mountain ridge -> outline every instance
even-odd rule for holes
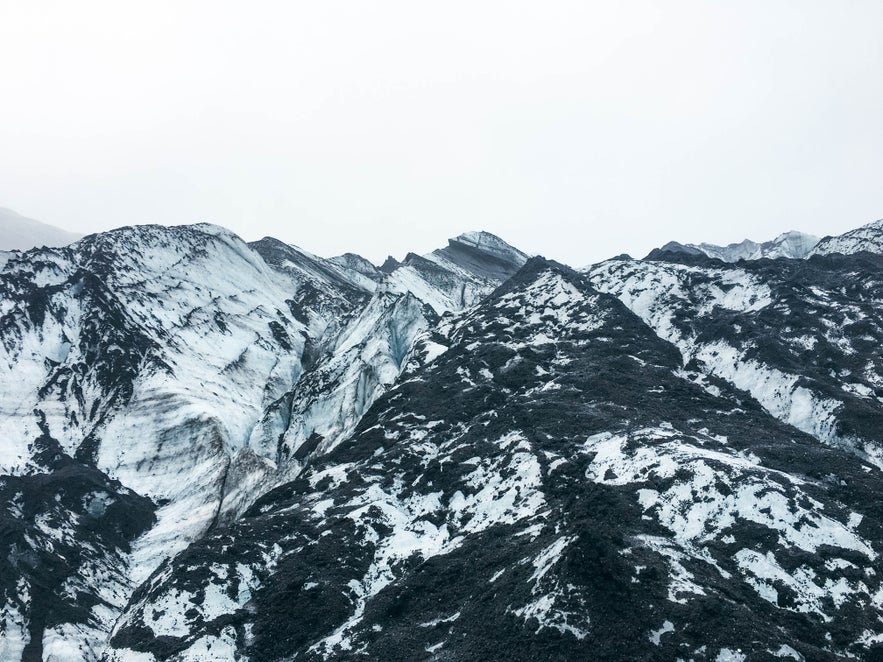
[[[488,232],[466,232],[426,255],[412,254],[379,268],[353,253],[326,259],[268,237],[250,244],[219,226],[134,226],[86,237],[71,246],[12,253],[0,267],[0,472],[0,528],[13,533],[0,542],[0,656],[76,659],[338,659],[353,656],[450,659],[570,659],[592,655],[613,659],[738,659],[742,657],[836,660],[880,654],[883,524],[874,498],[883,487],[883,315],[883,250],[868,225],[825,245],[841,249],[803,259],[743,259],[736,265],[708,255],[663,251],[648,260],[616,259],[579,270],[519,251]]]
[[[746,239],[741,242],[733,243],[726,246],[719,246],[707,243],[695,244],[682,244],[676,241],[672,241],[651,252],[645,259],[653,259],[657,256],[667,252],[682,253],[689,255],[704,255],[708,257],[720,259],[725,262],[737,262],[741,260],[773,259],[782,258],[801,259],[807,257],[819,241],[818,237],[796,231],[788,231],[769,241],[759,243]]]
[[[883,219],[869,223],[856,229],[837,236],[828,236],[821,240],[808,255],[825,255],[833,253],[850,254],[865,252],[878,253],[883,252]]]

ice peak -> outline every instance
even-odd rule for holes
[[[512,248],[510,245],[499,237],[487,231],[470,231],[459,235],[449,240],[449,243],[459,243],[471,245],[476,247],[501,246]]]

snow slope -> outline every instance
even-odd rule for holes
[[[852,254],[864,251],[878,254],[883,253],[883,220],[879,220],[838,236],[831,236],[823,238],[808,255],[827,255],[836,253],[845,254]]]
[[[685,368],[729,383],[746,392],[774,416],[829,445],[846,447],[877,465],[883,467],[883,430],[872,421],[883,414],[883,360],[877,348],[883,337],[883,317],[880,312],[883,301],[883,262],[859,264],[832,260],[810,267],[803,263],[746,264],[745,268],[653,261],[611,261],[592,267],[590,274],[595,287],[615,295],[666,340],[679,348]]]

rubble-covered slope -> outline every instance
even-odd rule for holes
[[[137,592],[115,629],[107,659],[336,659],[558,659],[829,660],[871,656],[882,637],[880,469],[849,450],[828,445],[773,417],[748,394],[684,364],[682,355],[616,298],[598,291],[587,276],[537,258],[477,307],[443,322],[418,340],[400,380],[373,404],[351,438],[311,462],[297,478],[265,495],[231,526],[215,530],[157,571]]]
[[[662,337],[679,348],[686,368],[700,374],[710,390],[716,389],[715,380],[723,380],[750,394],[772,415],[830,445],[843,447],[878,466],[883,466],[883,370],[883,256],[867,254],[862,256],[817,256],[805,261],[769,260],[726,265],[716,261],[689,259],[685,262],[613,260],[594,267],[588,272],[595,286],[618,297]]]
[[[131,543],[155,525],[154,504],[145,497],[136,494],[94,467],[84,465],[65,454],[46,432],[34,441],[34,452],[43,467],[32,474],[0,477],[0,590],[0,660],[61,660],[98,659],[106,645],[108,633],[138,583],[132,576]]]

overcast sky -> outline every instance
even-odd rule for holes
[[[215,222],[251,239],[272,235],[325,256],[355,250],[374,260],[429,250],[462,231],[486,228],[523,249],[579,266],[623,252],[639,256],[668,240],[724,243],[750,238],[765,239],[790,229],[831,235],[883,217],[883,2],[876,0],[530,2],[260,2],[159,2],[0,0],[0,205],[72,231],[88,232],[135,223]]]

